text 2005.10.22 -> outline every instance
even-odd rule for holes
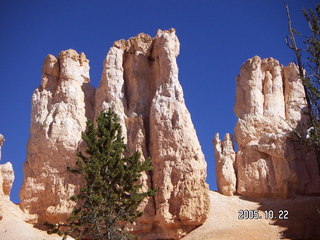
[[[283,220],[287,220],[289,217],[289,211],[287,210],[281,210],[281,209],[277,211],[271,210],[266,210],[260,213],[258,210],[239,210],[238,213],[238,219],[242,220],[251,219],[268,219],[272,220],[276,219]]]

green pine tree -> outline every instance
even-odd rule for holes
[[[111,109],[107,112],[101,112],[96,121],[96,127],[92,121],[87,121],[87,130],[82,134],[82,138],[88,147],[85,154],[78,152],[77,168],[68,170],[73,173],[77,174],[81,174],[86,183],[79,193],[72,198],[77,204],[66,224],[61,224],[50,231],[52,233],[58,233],[63,234],[65,239],[67,235],[71,235],[77,239],[112,240],[119,240],[132,239],[133,237],[130,233],[126,231],[126,224],[134,222],[143,213],[137,210],[138,206],[146,197],[153,196],[155,192],[152,188],[145,192],[141,192],[142,184],[137,183],[142,173],[151,170],[151,159],[141,161],[139,151],[131,154],[123,139],[121,128],[117,115]]]
[[[294,52],[299,71],[299,74],[303,82],[304,88],[306,95],[306,99],[309,109],[310,123],[309,127],[305,133],[299,133],[300,138],[304,144],[305,144],[317,152],[318,167],[320,171],[320,4],[317,4],[315,10],[309,8],[308,10],[304,9],[302,10],[310,31],[308,36],[304,36],[292,27],[291,18],[288,5],[286,7],[288,22],[289,37],[286,39],[287,45]],[[304,46],[303,48],[299,48],[296,41],[296,36],[303,39]]]

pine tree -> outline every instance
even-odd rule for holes
[[[319,171],[320,169],[320,4],[317,4],[315,11],[310,8],[308,10],[304,9],[302,11],[308,25],[309,25],[310,35],[308,36],[304,36],[292,27],[292,24],[288,4],[286,7],[288,22],[289,37],[286,39],[287,45],[294,52],[299,71],[299,74],[302,80],[306,94],[306,99],[309,109],[310,125],[306,133],[300,134],[302,142],[311,148],[316,151],[317,155]],[[298,48],[295,37],[303,37],[304,48]]]
[[[78,152],[77,168],[73,169],[69,168],[68,170],[73,173],[82,175],[86,183],[79,193],[71,199],[78,202],[66,224],[61,224],[49,232],[54,233],[64,233],[64,240],[67,235],[71,235],[77,239],[111,240],[122,240],[134,238],[125,229],[127,223],[132,223],[143,213],[137,210],[138,206],[146,197],[153,196],[156,191],[149,189],[145,192],[141,192],[142,184],[137,183],[143,172],[151,170],[151,159],[141,161],[139,152],[130,153],[128,148],[124,142],[122,135],[121,126],[115,113],[111,109],[107,112],[101,112],[96,121],[96,127],[92,121],[87,121],[87,130],[82,135],[82,139],[86,143],[87,149],[85,154]]]

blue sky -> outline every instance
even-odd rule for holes
[[[292,52],[286,47],[284,39],[287,34],[287,22],[284,5],[286,1],[278,0],[228,0],[169,1],[163,0],[153,1],[149,0],[95,1],[70,0],[60,1],[20,1],[0,0],[0,74],[1,78],[0,97],[0,132],[5,136],[6,141],[2,149],[2,163],[10,161],[14,167],[16,178],[10,198],[15,202],[19,201],[18,194],[22,183],[23,173],[23,164],[26,158],[26,145],[29,135],[31,103],[31,94],[40,84],[42,63],[48,53],[57,55],[60,51],[71,48],[85,53],[90,62],[91,84],[96,87],[100,80],[103,59],[113,42],[122,38],[127,39],[141,32],[154,36],[158,28],[163,29],[175,28],[181,44],[180,54],[178,58],[179,78],[184,91],[187,106],[191,114],[208,166],[208,182],[212,190],[216,190],[215,163],[212,142],[213,135],[218,132],[222,135],[233,130],[236,120],[233,110],[235,98],[235,78],[243,62],[256,55],[275,58],[285,65],[294,60]],[[315,7],[317,1],[288,0],[294,26],[304,33],[308,27],[301,12],[302,7]]]

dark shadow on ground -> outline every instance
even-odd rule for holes
[[[320,196],[296,196],[295,198],[287,199],[258,198],[254,198],[244,197],[239,197],[244,200],[256,202],[260,204],[260,207],[258,208],[260,216],[265,219],[267,217],[265,211],[269,212],[272,211],[273,215],[273,219],[269,219],[269,224],[273,225],[277,227],[279,231],[279,235],[280,239],[305,240],[320,240]],[[288,211],[287,218],[289,219],[279,219],[280,217],[285,218],[285,211]]]

